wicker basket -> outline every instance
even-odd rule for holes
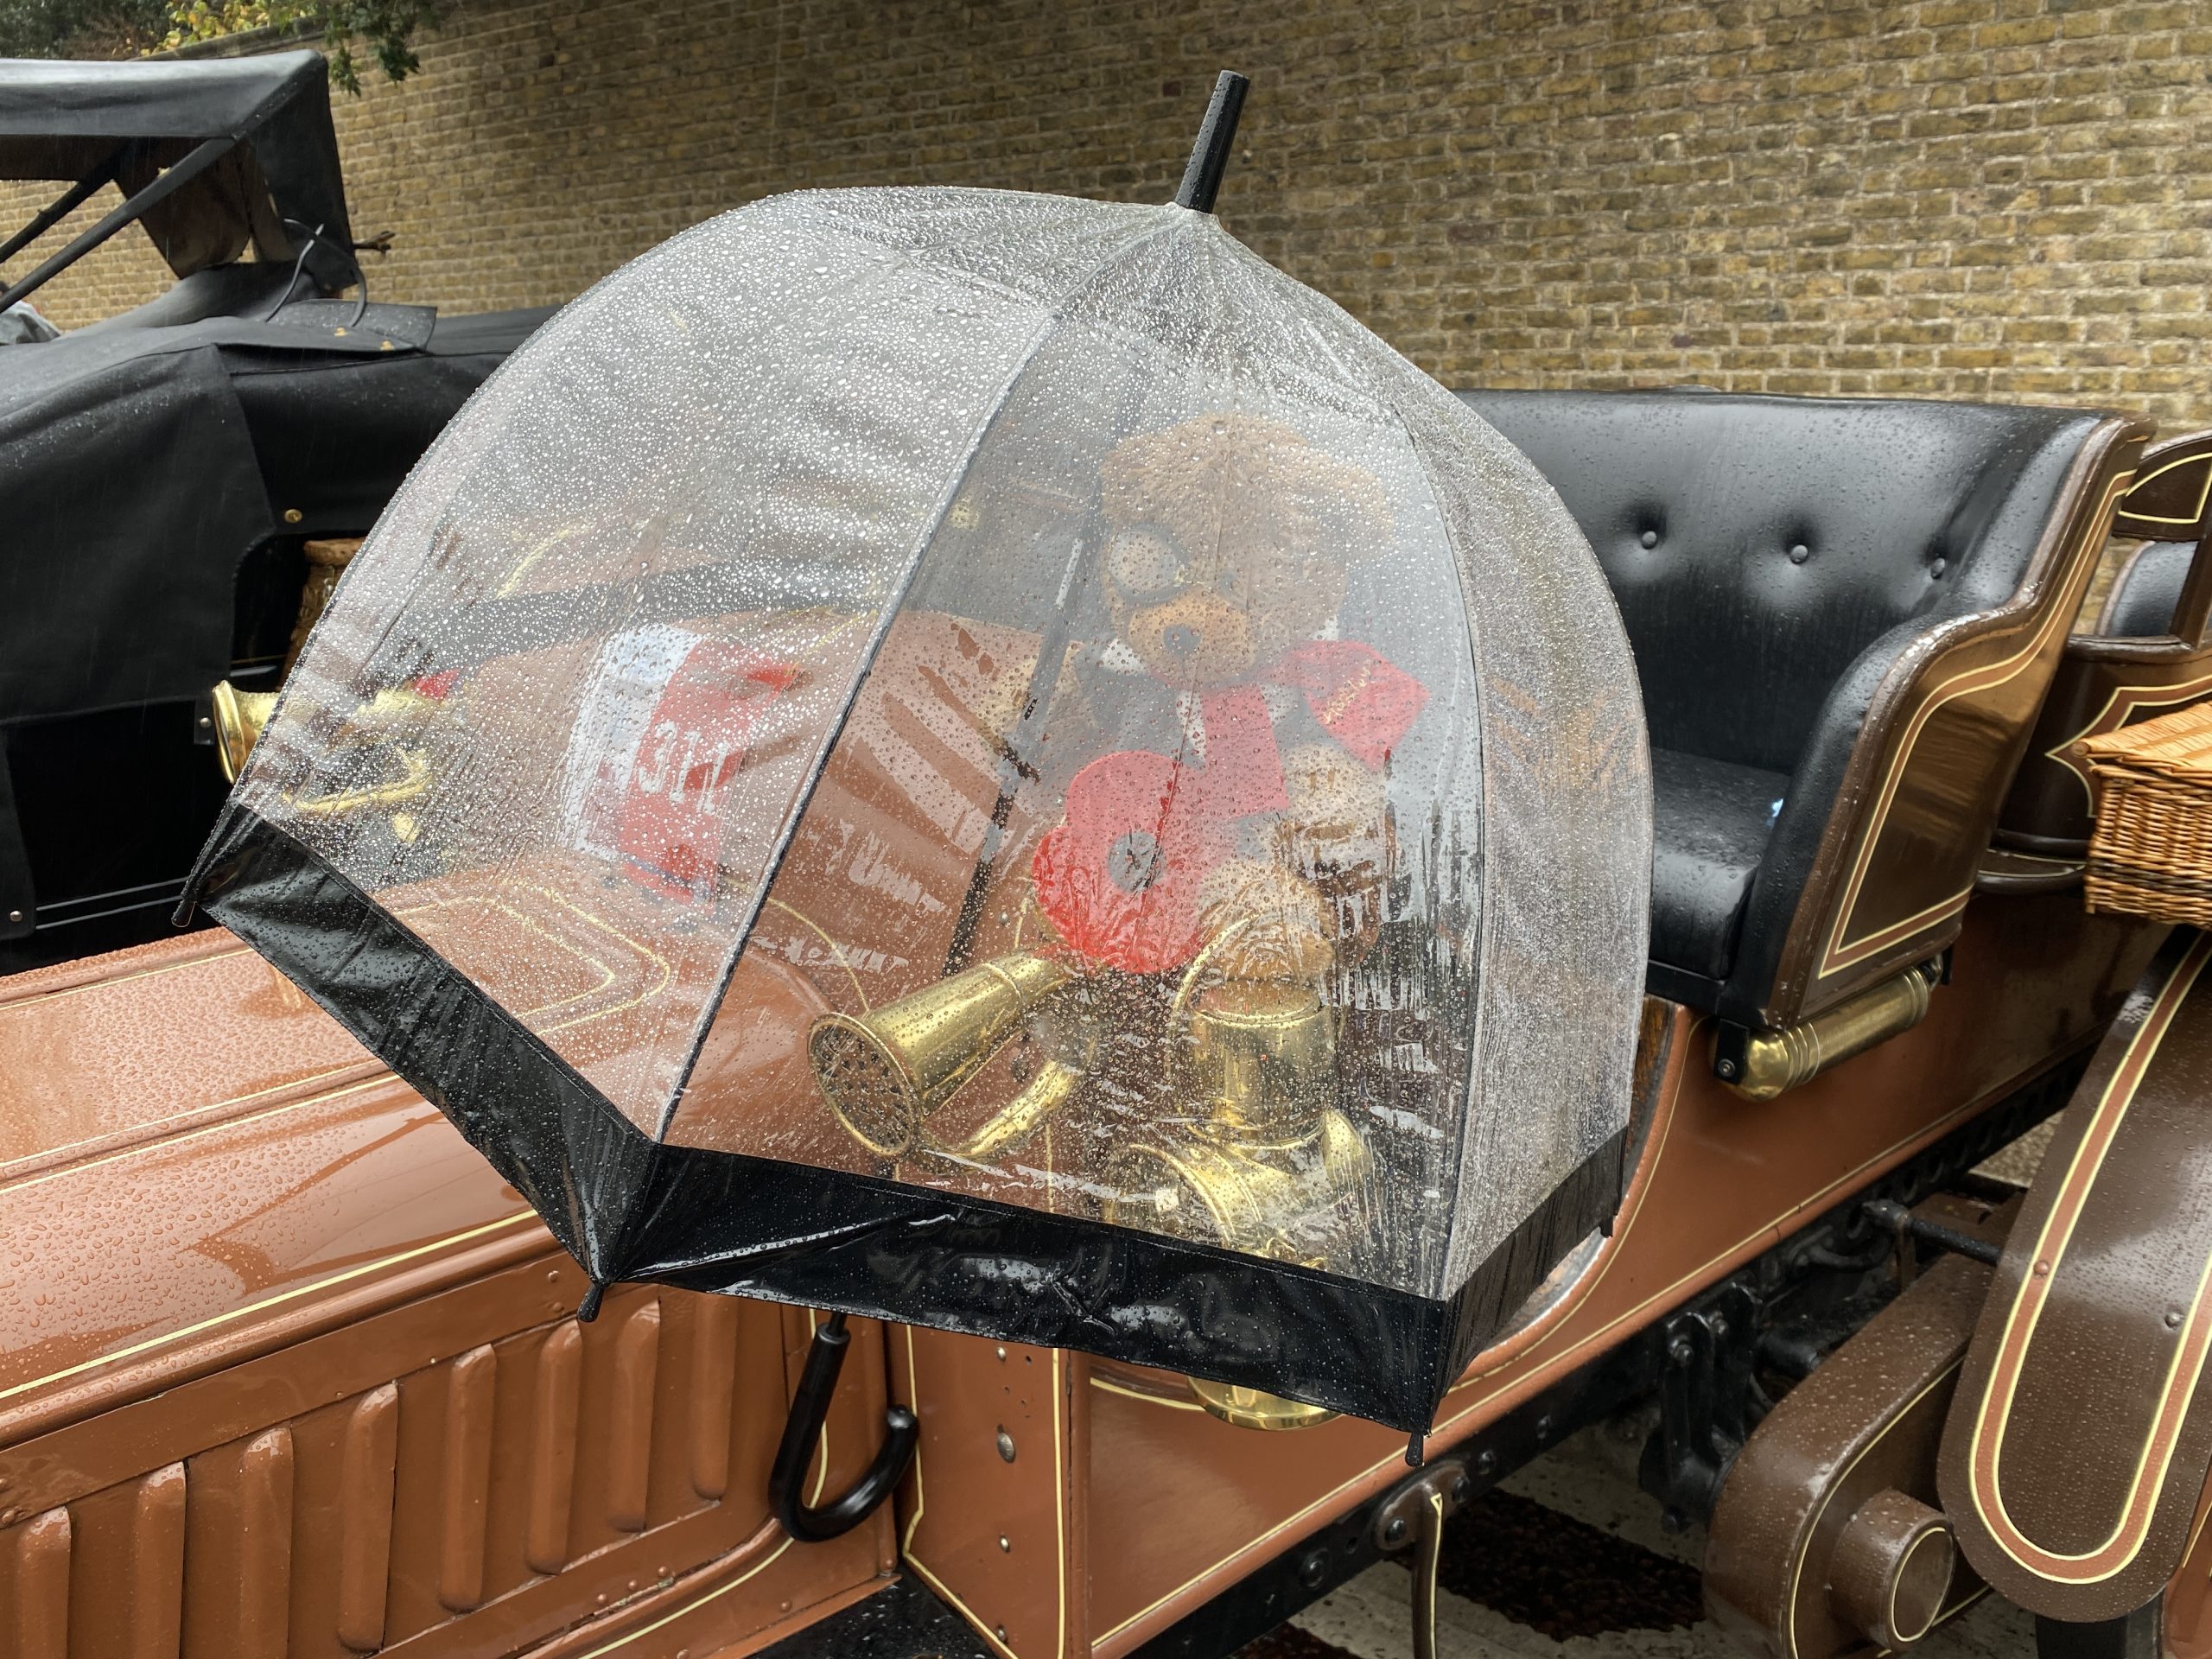
[[[2085,902],[2089,911],[2134,914],[2167,922],[2212,925],[2212,702],[2201,703],[2091,739],[2082,746],[2095,786],[2097,807],[2085,879]]]

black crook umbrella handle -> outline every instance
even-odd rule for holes
[[[848,1491],[825,1505],[810,1506],[801,1497],[804,1478],[830,1408],[849,1342],[844,1313],[837,1312],[816,1332],[770,1476],[769,1492],[773,1510],[786,1533],[797,1542],[819,1542],[835,1538],[854,1529],[891,1494],[913,1455],[918,1439],[918,1421],[910,1410],[894,1404],[886,1411],[886,1438],[867,1471]]]

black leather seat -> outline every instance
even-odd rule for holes
[[[2193,542],[2160,542],[2145,544],[2133,554],[2113,584],[2094,632],[2106,638],[2154,638],[2170,634],[2181,591],[2196,550]]]
[[[1752,1024],[1789,1011],[1796,993],[1777,989],[1793,931],[1816,931],[1799,917],[1834,816],[1865,805],[1838,795],[1878,692],[1946,624],[2016,603],[2095,433],[2125,424],[2090,411],[1936,403],[1796,398],[1681,389],[1637,392],[1464,391],[1459,396],[1524,452],[1559,491],[1606,569],[1637,658],[1652,741],[1656,827],[1650,982],[1654,992]],[[1979,852],[1990,826],[1960,825]]]

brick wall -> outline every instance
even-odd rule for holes
[[[931,181],[1164,200],[1217,66],[1242,67],[1257,82],[1221,208],[1230,227],[1451,383],[1566,385],[1700,380],[1732,388],[2114,402],[2173,423],[2212,422],[2212,16],[2202,0],[2103,5],[2072,0],[1727,0],[1722,3],[1385,0],[1196,7],[1170,0],[1014,0],[964,4],[814,0],[458,0],[414,80],[337,101],[357,230],[396,232],[395,253],[370,268],[378,294],[467,309],[556,302],[686,224],[762,194],[800,185]],[[137,235],[48,291],[57,318],[80,321],[157,290],[162,276]]]

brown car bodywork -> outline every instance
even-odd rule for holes
[[[2204,1362],[2212,1347],[2212,1160],[2203,1132],[2203,1104],[2212,1088],[2212,995],[2203,982],[2212,938],[2187,930],[2175,935],[2108,1035],[2057,1130],[2000,1262],[1969,1352],[1944,1440],[1941,1489],[1965,1557],[1993,1586],[2032,1612],[2074,1623],[2119,1618],[2145,1605],[2174,1573],[2191,1544],[2212,1457],[2212,1401]]]
[[[1885,1493],[1898,1493],[1924,1507],[1936,1505],[1936,1453],[1961,1361],[1990,1282],[1990,1269],[1961,1255],[1942,1258],[1778,1403],[1735,1459],[1710,1524],[1703,1568],[1707,1606],[1715,1619],[1749,1646],[1783,1659],[1828,1659],[1871,1646],[1860,1613],[1867,1599],[1847,1580],[1840,1595],[1834,1566],[1845,1534],[1863,1506]],[[1954,1613],[1984,1591],[1980,1580],[1964,1569],[1951,1573],[1937,1617]]]
[[[15,1624],[0,1623],[0,1655],[610,1652],[626,1641],[741,1654],[864,1592],[900,1556],[1007,1655],[1125,1655],[1245,1573],[1403,1476],[1402,1437],[1345,1419],[1285,1439],[1229,1427],[1199,1410],[1181,1377],[941,1332],[861,1325],[829,1440],[823,1489],[849,1484],[874,1452],[887,1385],[920,1416],[921,1452],[895,1508],[834,1545],[788,1547],[766,1514],[766,1472],[808,1326],[805,1314],[646,1288],[620,1289],[592,1327],[573,1320],[582,1276],[451,1127],[234,940],[217,931],[1,985],[0,1262],[34,1264],[34,1293],[0,1302],[0,1576]],[[1711,1075],[1711,1023],[1669,1005],[1647,1022],[1648,1127],[1619,1220],[1531,1320],[1499,1339],[1446,1397],[1430,1447],[1445,1452],[2100,1036],[2156,944],[2157,930],[2084,913],[2070,893],[1966,899],[1982,846],[2141,429],[2114,419],[2076,461],[2023,592],[1910,654],[1880,694],[1844,794],[1868,810],[1839,816],[1808,896],[1790,997],[1808,1010],[1956,942],[1953,973],[1923,1024],[1768,1103],[1742,1100]],[[702,1066],[728,1071],[730,1116],[701,1113],[686,1138],[741,1143],[753,1082],[793,1083],[796,1056],[731,1028],[711,1036]],[[774,902],[794,951],[808,946],[812,853],[799,846]],[[854,817],[897,833],[899,812],[862,772],[824,780]],[[988,757],[960,752],[963,791],[988,804],[995,784]],[[1009,904],[978,949],[1019,944],[1020,911]],[[866,973],[839,964],[864,1007]]]
[[[1052,1355],[937,1332],[893,1333],[893,1392],[914,1404],[923,1424],[919,1481],[901,1500],[901,1546],[908,1562],[986,1631],[1006,1627],[1005,1651],[1024,1659],[1090,1651],[1106,1659],[1128,1653],[1249,1572],[1405,1476],[1403,1437],[1350,1419],[1299,1432],[1295,1440],[1228,1427],[1200,1411],[1179,1377],[1061,1355],[1055,1387],[1043,1386]],[[1545,1313],[1483,1355],[1448,1396],[1428,1447],[1438,1455],[1780,1239],[2102,1033],[2158,942],[2158,930],[2083,914],[2075,894],[1979,900],[1967,915],[1953,973],[1923,1024],[1770,1103],[1745,1102],[1710,1075],[1710,1022],[1671,1006],[1650,1125],[1614,1233]],[[1001,1462],[995,1437],[1003,1427],[1015,1439],[1016,1459]],[[1001,1513],[1025,1522],[1012,1531],[994,1522]],[[1027,1412],[1027,1436],[1005,1414]]]
[[[183,1653],[363,1652],[381,1559],[385,1645],[421,1651],[516,1652],[557,1637],[579,1656],[631,1631],[699,1632],[694,1651],[743,1651],[870,1588],[899,1554],[1011,1654],[1122,1653],[1403,1472],[1400,1437],[1347,1420],[1286,1439],[1227,1427],[1197,1408],[1179,1378],[938,1332],[893,1329],[887,1357],[864,1322],[830,1438],[827,1491],[855,1478],[874,1448],[887,1376],[922,1418],[922,1452],[896,1510],[837,1545],[787,1548],[766,1516],[766,1469],[807,1325],[802,1313],[636,1287],[618,1291],[594,1326],[573,1322],[582,1278],[454,1131],[235,940],[211,932],[9,982],[0,1002],[0,1061],[15,1137],[0,1167],[0,1249],[40,1274],[35,1293],[0,1305],[0,1554],[16,1618],[5,1654],[131,1652],[122,1588],[144,1584],[178,1596]],[[1710,1077],[1707,1021],[1656,1002],[1647,1020],[1648,1128],[1622,1221],[1538,1318],[1501,1341],[1450,1395],[1433,1446],[1446,1449],[2098,1034],[2155,943],[2155,930],[2083,915],[2071,895],[1979,901],[1927,1022],[1771,1103],[1741,1101]],[[576,1434],[565,1558],[530,1554],[561,1446],[571,1385]],[[728,1471],[719,1496],[701,1490],[709,1466]]]
[[[2196,542],[2198,546],[2168,635],[2130,638],[2084,631],[2071,636],[2006,800],[1998,829],[2000,842],[2032,854],[2076,860],[2085,853],[2094,810],[2091,782],[2077,747],[2088,739],[2212,696],[2212,431],[2198,431],[2160,443],[2145,451],[2135,484],[2120,501],[2111,534],[2150,542]]]
[[[213,931],[0,983],[0,1275],[15,1281],[0,1301],[0,1653],[9,1659],[514,1653],[747,1652],[874,1587],[894,1558],[887,1513],[830,1545],[791,1547],[767,1513],[766,1474],[810,1330],[804,1312],[649,1287],[620,1288],[590,1326],[574,1319],[584,1277],[448,1122],[229,935]],[[874,1452],[886,1389],[879,1327],[861,1322],[817,1477],[830,1492],[855,1479]]]

